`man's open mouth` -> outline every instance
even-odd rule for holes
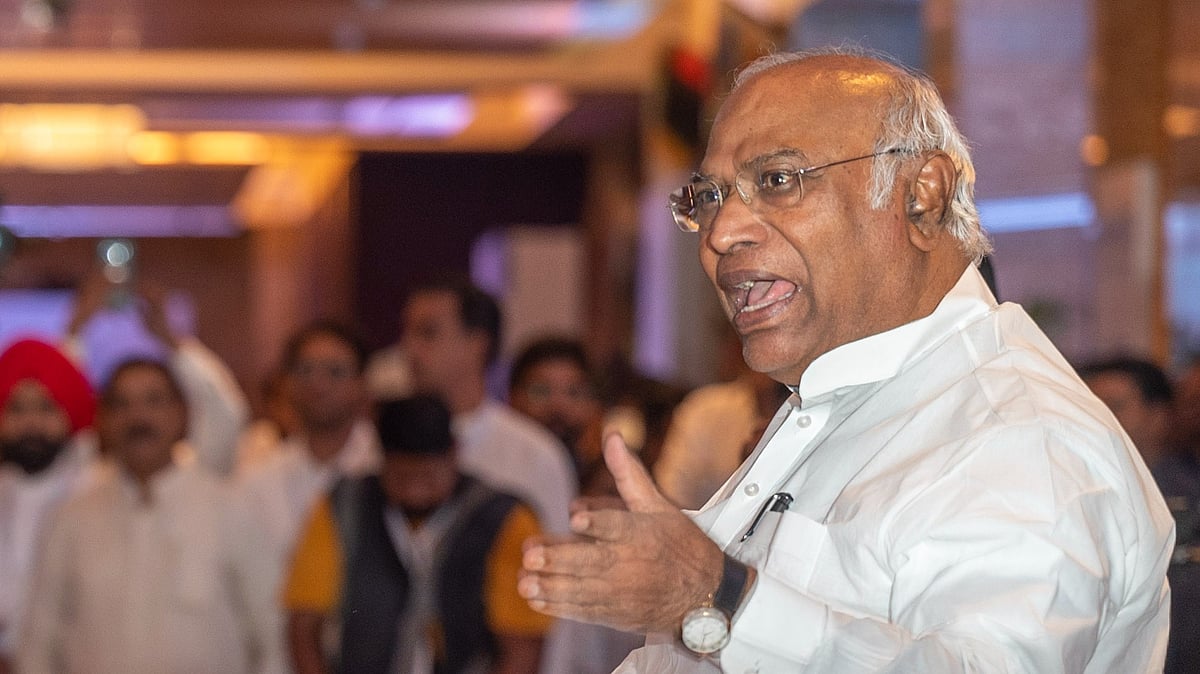
[[[778,302],[786,300],[795,294],[797,287],[794,283],[781,279],[771,279],[769,280],[753,280],[742,282],[733,287],[729,294],[735,315],[762,310]]]

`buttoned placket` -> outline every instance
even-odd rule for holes
[[[830,417],[832,402],[828,397],[808,405],[802,404],[794,395],[786,404],[790,407],[770,438],[753,459],[753,463],[733,488],[716,518],[708,529],[711,536],[725,547],[737,542],[763,505],[787,483],[793,481],[798,470],[813,448],[813,442],[825,427]]]

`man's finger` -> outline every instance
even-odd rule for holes
[[[578,536],[571,534],[542,534],[525,539],[522,543],[522,548],[523,554],[529,553],[529,551],[546,547],[580,542],[582,539]]]
[[[611,611],[619,610],[615,604],[611,585],[600,580],[570,576],[538,574],[524,574],[518,582],[518,593],[535,609],[541,611],[550,606],[556,605],[577,615],[583,612],[596,610]]]
[[[609,545],[588,542],[554,545],[534,546],[525,549],[522,561],[525,569],[533,572],[582,576],[594,576],[610,568],[616,561],[616,556]]]
[[[618,496],[582,496],[573,500],[569,507],[569,511],[572,515],[579,512],[611,509],[614,510],[626,510],[628,509],[624,501]]]
[[[673,511],[677,509],[658,490],[652,478],[644,466],[628,449],[619,433],[611,433],[605,438],[603,451],[606,464],[613,476],[619,493],[631,511],[645,512]]]
[[[570,522],[572,532],[584,537],[602,542],[619,542],[628,541],[633,533],[637,514],[622,510],[604,510],[583,512],[572,515]]]
[[[625,616],[623,611],[617,610],[612,606],[590,605],[583,605],[572,602],[558,602],[541,599],[527,600],[530,607],[537,611],[551,616],[607,626],[618,630],[630,632],[642,632],[647,631],[646,625],[631,620]]]

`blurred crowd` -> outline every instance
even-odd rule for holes
[[[175,333],[166,317],[166,291],[143,282],[123,301],[135,307],[145,330],[160,343],[159,355],[126,359],[97,381],[89,380],[84,335],[90,322],[112,308],[112,284],[97,276],[80,285],[63,339],[19,338],[0,352],[0,674],[21,673],[454,672],[609,673],[642,637],[536,614],[515,592],[524,540],[537,535],[566,535],[573,500],[618,498],[599,449],[605,432],[621,431],[683,507],[696,508],[725,480],[788,390],[737,365],[724,372],[728,381],[690,393],[616,368],[595,368],[583,342],[569,335],[548,335],[530,342],[511,362],[506,400],[488,395],[503,324],[502,309],[492,297],[462,278],[434,279],[413,289],[402,305],[400,340],[372,353],[354,327],[334,320],[315,320],[294,332],[261,390],[258,414],[228,367],[195,337]],[[683,449],[703,439],[705,461]]]
[[[1080,364],[1077,369],[1084,381],[1112,411],[1142,456],[1175,519],[1176,529],[1176,549],[1168,574],[1171,590],[1171,629],[1165,670],[1166,674],[1180,674],[1200,671],[1200,360],[1195,360],[1174,380],[1164,369],[1148,359],[1120,356]]]
[[[262,388],[259,415],[223,361],[193,337],[175,334],[165,317],[163,290],[143,284],[134,299],[146,331],[160,341],[167,357],[124,360],[101,381],[88,381],[82,331],[108,305],[110,286],[96,279],[79,288],[64,340],[18,339],[0,352],[0,674],[252,672],[513,673],[587,674],[610,671],[642,640],[639,636],[548,617],[531,610],[515,591],[524,540],[540,534],[567,535],[572,500],[618,498],[600,451],[603,434],[619,430],[649,465],[664,494],[685,509],[699,509],[738,467],[789,390],[743,365],[738,340],[729,335],[718,382],[689,392],[594,365],[582,340],[549,334],[524,346],[511,363],[505,400],[487,393],[503,325],[502,309],[491,296],[463,279],[440,279],[415,287],[402,304],[400,341],[372,354],[352,325],[320,319],[295,331]],[[1152,361],[1119,358],[1080,365],[1080,375],[1114,413],[1141,452],[1177,521],[1177,546],[1172,572],[1173,626],[1167,672],[1200,671],[1200,432],[1200,364],[1173,380]]]

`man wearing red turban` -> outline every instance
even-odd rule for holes
[[[37,340],[22,340],[0,354],[0,674],[8,674],[8,660],[17,649],[36,563],[34,553],[41,548],[50,515],[61,504],[101,484],[115,472],[111,462],[98,460],[97,438],[90,428],[96,409],[96,396],[76,362],[87,360],[82,338],[91,320],[105,309],[113,287],[98,272],[81,283],[62,350]],[[230,473],[237,439],[249,413],[248,404],[232,373],[219,358],[194,338],[176,335],[166,319],[166,290],[150,283],[138,287],[135,303],[146,331],[160,341],[168,352],[166,364],[182,386],[188,409],[188,442],[178,458],[182,462],[194,461],[222,475]]]
[[[92,424],[96,403],[92,388],[79,368],[54,346],[28,338],[14,343],[0,354],[0,674],[6,671],[6,661],[15,649],[16,633],[24,614],[30,575],[39,534],[48,514],[83,483],[95,451],[91,432],[85,432]]]
[[[50,466],[72,434],[91,426],[95,410],[94,393],[83,373],[54,346],[32,339],[16,342],[0,355],[0,462],[18,467],[29,475],[38,473]]]

